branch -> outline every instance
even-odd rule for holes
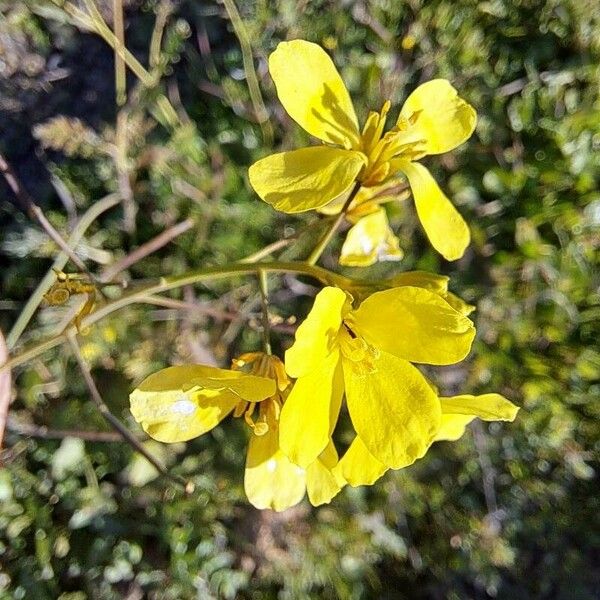
[[[307,259],[307,263],[310,265],[315,265],[343,221],[352,202],[360,190],[361,184],[356,182],[339,214],[325,234]]]
[[[116,432],[112,432],[79,430],[62,430],[50,429],[46,426],[24,423],[20,423],[9,417],[7,425],[8,430],[18,435],[43,439],[63,439],[69,437],[77,438],[91,442],[104,442],[108,443],[123,442],[123,438],[121,434]]]
[[[105,317],[122,308],[141,301],[150,296],[186,286],[213,280],[225,279],[247,275],[255,275],[257,268],[256,264],[249,264],[240,262],[220,267],[214,267],[185,273],[177,276],[160,278],[153,283],[135,289],[117,299],[108,302],[99,307],[83,319],[80,325],[82,330],[96,323]],[[326,285],[336,286],[345,289],[351,289],[362,283],[320,267],[307,264],[303,262],[275,262],[260,263],[260,268],[266,272],[275,273],[289,273],[311,277]],[[63,332],[45,341],[36,344],[6,362],[0,366],[0,371],[18,366],[63,343],[67,340],[67,332]]]
[[[38,223],[46,232],[50,237],[82,272],[86,273],[91,280],[95,281],[94,277],[89,271],[84,263],[74,252],[54,227],[45,216],[41,208],[35,203],[33,199],[19,181],[15,173],[0,152],[0,170],[12,191],[17,201],[16,206],[30,218]]]
[[[129,444],[156,468],[159,473],[182,487],[186,494],[192,493],[194,489],[193,483],[169,472],[165,466],[149,452],[135,436],[112,414],[100,395],[92,376],[89,367],[82,354],[76,339],[75,335],[71,333],[67,337],[70,344],[93,401],[101,414],[108,422],[120,435]]]
[[[180,235],[192,228],[194,224],[193,219],[187,219],[164,231],[149,241],[141,245],[131,253],[102,271],[100,278],[103,281],[110,281],[120,272],[127,269],[140,260],[151,254],[164,246]]]
[[[251,100],[254,110],[256,118],[261,127],[264,141],[266,146],[271,146],[273,142],[273,130],[269,119],[269,115],[264,103],[261,93],[254,65],[252,50],[248,33],[234,1],[235,0],[222,0],[234,30],[234,32],[240,44],[245,75]]]
[[[270,339],[270,327],[268,307],[269,307],[268,285],[267,272],[259,268],[257,271],[257,277],[258,275],[262,312],[262,329],[264,349],[267,355],[271,355],[272,351]]]

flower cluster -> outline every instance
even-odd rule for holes
[[[447,277],[415,271],[396,274],[392,279],[356,290],[326,285],[317,295],[311,311],[295,332],[295,340],[285,354],[285,363],[271,353],[268,341],[264,352],[247,353],[234,359],[231,370],[197,365],[174,366],[150,375],[131,394],[131,413],[149,435],[162,442],[186,442],[211,430],[230,414],[245,421],[250,433],[244,481],[247,497],[255,507],[283,510],[298,503],[306,492],[313,506],[329,502],[345,486],[371,485],[389,469],[405,468],[424,456],[435,441],[459,439],[472,419],[513,421],[519,409],[500,394],[442,396],[417,365],[450,365],[462,361],[470,351],[476,330],[469,316],[473,308],[449,291]],[[419,86],[407,99],[393,128],[384,131],[390,102],[386,100],[380,112],[371,112],[360,131],[351,99],[331,59],[319,46],[302,40],[281,43],[268,62],[279,98],[293,120],[325,144],[268,156],[250,167],[250,182],[261,198],[277,209],[289,213],[312,210],[344,216],[353,224],[342,248],[340,263],[365,267],[379,260],[400,260],[403,252],[388,222],[383,204],[399,196],[395,191],[408,182],[422,226],[435,249],[450,261],[461,258],[470,240],[468,227],[419,159],[451,150],[470,137],[476,124],[476,113],[446,80],[436,79]],[[342,454],[336,447],[336,428],[341,410],[347,410],[356,436]]]

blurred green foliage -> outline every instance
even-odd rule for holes
[[[303,37],[329,48],[351,91],[360,117],[390,97],[397,111],[409,91],[420,82],[438,76],[448,78],[479,113],[477,133],[462,149],[429,163],[472,227],[473,246],[459,263],[445,265],[427,246],[408,201],[390,208],[407,257],[404,262],[348,271],[354,276],[374,276],[415,268],[447,272],[454,291],[477,306],[478,340],[468,364],[436,371],[443,393],[500,391],[524,407],[514,424],[475,424],[459,443],[438,443],[426,458],[407,470],[388,474],[373,488],[347,489],[329,506],[313,510],[306,504],[282,514],[255,511],[245,501],[242,487],[245,429],[232,421],[191,443],[165,446],[152,442],[149,449],[196,485],[196,493],[186,498],[122,443],[45,439],[20,433],[33,424],[55,430],[106,430],[66,348],[56,349],[13,373],[16,391],[0,480],[0,591],[1,597],[70,600],[126,598],[474,598],[586,600],[600,596],[600,498],[598,476],[600,397],[600,7],[595,0],[412,0],[239,2],[276,140],[266,145],[246,85],[240,46],[221,3],[176,1],[167,19],[160,64],[167,92],[182,121],[175,129],[162,126],[154,108],[158,90],[143,89],[129,77],[130,102],[117,112],[114,100],[112,52],[94,36],[76,29],[55,6],[34,0],[0,1],[0,147],[59,230],[69,231],[80,215],[102,196],[117,190],[126,200],[96,221],[76,250],[97,273],[164,230],[189,217],[195,226],[126,271],[129,278],[146,278],[239,259],[280,238],[294,236],[318,217],[278,215],[254,196],[246,181],[246,167],[262,155],[308,141],[278,104],[265,60],[281,39]],[[126,398],[133,384],[154,370],[179,361],[225,362],[235,353],[257,347],[255,288],[240,280],[239,287],[221,283],[183,291],[172,297],[199,304],[197,312],[137,305],[111,316],[85,335],[83,349],[106,402],[136,432]],[[0,328],[6,334],[56,252],[54,246],[10,204],[4,187],[0,204],[2,284]],[[127,45],[145,65],[156,14],[169,4],[127,2]],[[282,279],[272,301],[283,318],[306,313],[313,287]],[[19,348],[56,332],[65,320],[65,308],[43,308],[19,343]],[[274,341],[278,351],[290,344],[289,332],[279,330]],[[226,315],[240,311],[249,317],[250,327]],[[323,259],[335,269],[335,246]],[[99,4],[109,22],[111,2]]]

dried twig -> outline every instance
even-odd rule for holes
[[[12,168],[7,162],[0,152],[0,170],[14,194],[16,201],[16,206],[23,212],[42,227],[51,238],[71,260],[77,267],[81,271],[85,273],[93,281],[95,281],[93,274],[87,268],[83,261],[79,258],[46,217],[43,212],[20,182]]]
[[[83,356],[74,334],[70,332],[67,337],[72,349],[93,401],[96,406],[102,415],[108,422],[121,436],[130,445],[153,465],[161,475],[182,486],[186,493],[192,493],[194,488],[193,483],[169,472],[167,468],[147,450],[139,440],[111,413],[108,407],[103,400],[97,388],[88,365]]]
[[[70,430],[63,430],[51,429],[45,426],[37,425],[26,423],[20,423],[9,417],[7,425],[7,429],[13,433],[23,436],[44,439],[63,439],[69,437],[81,439],[85,441],[96,442],[104,442],[108,443],[123,442],[123,436],[119,433],[111,431]]]
[[[145,257],[161,248],[180,235],[192,228],[194,224],[193,219],[187,219],[167,229],[152,239],[140,246],[128,255],[117,262],[104,269],[100,277],[101,281],[111,281],[117,274],[126,269]]]

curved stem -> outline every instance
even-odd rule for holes
[[[229,265],[193,271],[176,276],[161,278],[155,282],[133,290],[117,299],[103,305],[82,320],[80,327],[84,329],[96,323],[105,317],[122,308],[143,300],[145,297],[205,281],[229,278],[251,274],[255,275],[257,271],[257,264],[236,263]],[[260,264],[260,269],[266,273],[288,273],[308,276],[318,280],[327,285],[331,285],[346,289],[353,286],[353,280],[320,267],[300,262],[266,262]],[[30,347],[0,366],[0,371],[21,365],[66,341],[70,329],[58,335]]]
[[[361,186],[360,182],[356,182],[345,203],[337,217],[333,222],[329,229],[321,239],[318,244],[307,259],[307,263],[310,265],[315,265],[343,221],[346,215],[347,210],[359,191]]]

